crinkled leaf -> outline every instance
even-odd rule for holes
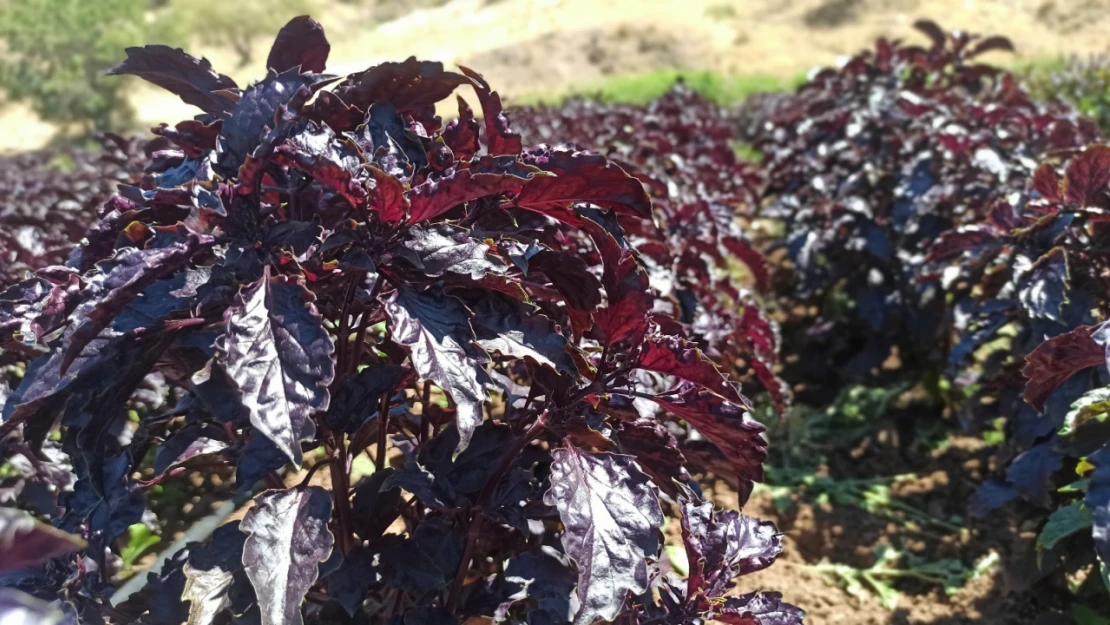
[[[510,130],[508,117],[504,113],[499,95],[490,88],[488,84],[481,75],[466,67],[459,68],[470,79],[478,96],[482,110],[486,133],[487,151],[489,155],[519,155],[522,151],[522,141],[520,135]]]
[[[243,553],[246,537],[240,529],[240,522],[234,522],[217,528],[205,545],[194,545],[183,569],[186,581],[181,597],[189,603],[188,625],[211,625],[222,611],[231,605],[231,589],[236,574],[243,567]]]
[[[678,500],[682,511],[682,536],[690,568],[687,596],[691,597],[700,592],[711,598],[723,596],[735,576],[748,574],[769,567],[782,551],[781,535],[772,523],[759,521],[732,511],[715,511],[711,502],[702,501],[694,497],[682,497]]]
[[[102,273],[93,287],[95,295],[85,300],[74,313],[80,320],[72,331],[67,334],[66,354],[61,366],[63,374],[87,345],[98,335],[145,289],[160,279],[169,276],[185,266],[200,242],[195,236],[189,236],[185,241],[155,248],[141,250],[133,248],[120,250],[113,259],[101,265]],[[178,305],[172,296],[152,301],[155,307],[164,307],[166,313],[176,310]]]
[[[1052,391],[1070,377],[1079,371],[1106,362],[1105,351],[1092,337],[1092,333],[1099,328],[1095,326],[1081,326],[1069,332],[1048,339],[1026,356],[1026,364],[1022,372],[1027,379],[1023,399],[1039,411],[1043,411],[1044,405]]]
[[[438,509],[460,508],[470,504],[477,494],[486,486],[506,448],[512,445],[512,433],[508,427],[497,425],[491,421],[486,421],[476,429],[467,447],[455,457],[455,452],[459,445],[459,433],[457,428],[449,427],[422,446],[416,460],[407,462],[405,467],[394,474],[381,488],[387,489],[399,486],[417,496],[424,505]]]
[[[280,73],[271,71],[265,79],[247,88],[224,121],[219,142],[220,155],[218,159],[219,171],[228,177],[232,176],[261,143],[264,128],[275,126],[275,115],[281,106],[294,104],[294,98],[303,103],[309,91],[323,79],[318,74],[300,74],[294,68]]]
[[[583,259],[564,251],[542,250],[528,258],[528,272],[531,276],[537,271],[546,276],[553,286],[566,301],[569,306],[582,311],[591,311],[601,303],[602,284],[600,280],[590,272],[588,266]]]
[[[643,369],[677,377],[699,385],[725,398],[740,404],[745,401],[737,390],[697,346],[679,337],[665,336],[653,336],[645,339],[641,347],[636,366]]]
[[[649,287],[648,276],[630,251],[621,249],[614,238],[606,233],[596,238],[601,252],[604,265],[603,283],[608,300],[606,306],[594,312],[595,323],[605,336],[604,344],[609,346],[622,341],[637,343],[647,330],[647,316],[654,306],[654,297]]]
[[[328,528],[331,512],[331,496],[324,488],[310,487],[266,492],[255,499],[255,504],[242,520],[241,530],[249,535],[243,547],[243,565],[255,590],[261,613],[261,625],[302,625],[301,604],[307,592],[317,579],[318,565],[330,556],[334,539]]]
[[[430,179],[412,188],[408,194],[411,207],[409,222],[415,224],[432,219],[458,205],[492,195],[517,192],[527,183],[540,177],[549,178],[550,176],[536,176],[537,170],[512,159],[487,156],[455,169],[437,179]]]
[[[1094,145],[1087,148],[1080,154],[1069,162],[1065,172],[1066,196],[1067,200],[1081,206],[1100,206],[1104,204],[1108,183],[1110,183],[1110,147],[1103,145]]]
[[[383,101],[391,103],[398,111],[424,114],[434,110],[434,104],[446,98],[459,86],[468,83],[468,79],[462,75],[444,70],[441,62],[418,61],[414,56],[402,62],[386,62],[349,76],[334,89],[334,93],[345,102],[365,110],[373,103]]]
[[[409,287],[400,287],[385,301],[385,308],[391,322],[392,336],[394,341],[410,350],[412,365],[421,379],[431,381],[451,395],[456,405],[456,422],[459,432],[458,452],[466,448],[474,431],[482,421],[482,407],[487,395],[484,386],[487,375],[481,365],[487,358],[474,345],[474,333],[469,321],[471,314],[459,300],[437,289],[421,292]]]
[[[457,97],[459,112],[458,118],[450,122],[444,129],[442,136],[446,144],[452,151],[457,160],[467,160],[473,158],[480,149],[479,136],[479,123],[475,120],[472,109],[461,96]]]
[[[621,452],[635,457],[644,471],[651,476],[654,482],[667,493],[673,495],[677,492],[675,483],[686,484],[691,478],[685,467],[686,459],[678,446],[678,442],[665,425],[650,419],[639,419],[635,421],[619,420],[614,425],[614,436]]]
[[[320,24],[306,15],[293,18],[280,30],[272,46],[265,66],[279,73],[298,67],[301,72],[310,72],[319,73],[324,71],[330,50],[330,45]]]
[[[312,294],[299,284],[284,277],[266,278],[244,288],[226,315],[227,330],[222,347],[228,373],[240,390],[242,403],[248,409],[252,425],[276,444],[296,466],[301,462],[300,440],[311,437],[315,430],[311,420],[312,414],[327,409],[329,402],[328,386],[334,377],[333,344],[314,307]]]
[[[1058,247],[1049,251],[1037,260],[1020,282],[1019,299],[1030,316],[1052,319],[1059,322],[1061,308],[1067,300],[1068,276],[1064,250]]]
[[[503,296],[487,296],[474,307],[474,316],[471,321],[479,345],[488,352],[519,359],[527,359],[538,364],[550,367],[562,373],[576,373],[576,368],[567,351],[567,339],[557,329],[553,321],[518,300]]]
[[[551,469],[551,488],[544,498],[545,503],[556,507],[565,530],[562,541],[566,553],[576,562],[578,570],[578,595],[581,607],[574,620],[577,625],[588,625],[599,619],[613,621],[621,611],[629,593],[637,595],[647,590],[648,578],[647,558],[657,558],[661,547],[660,534],[663,518],[657,491],[647,476],[640,471],[632,457],[608,453],[590,453],[568,446],[554,451]]]
[[[543,546],[537,551],[525,552],[509,560],[505,570],[505,580],[508,584],[507,601],[498,608],[495,618],[500,622],[505,621],[509,610],[517,603],[523,603],[528,606],[527,623],[566,623],[573,619],[579,608],[579,602],[575,590],[578,581],[573,562],[565,555],[548,546]]]
[[[237,85],[232,79],[214,71],[207,59],[197,59],[181,50],[162,45],[148,45],[141,48],[137,47],[127,48],[127,59],[106,72],[107,75],[135,75],[177,95],[185,102],[199,108],[212,115],[221,116],[231,111],[234,102],[216,91],[236,89]]]
[[[444,223],[415,225],[409,229],[408,235],[402,243],[403,248],[400,257],[422,271],[426,276],[439,277],[448,272],[468,276],[476,281],[489,274],[500,274],[505,272],[505,264],[501,259],[491,253],[490,246],[483,241],[473,238],[467,230]]]
[[[648,219],[651,219],[651,201],[641,182],[601,155],[562,149],[555,149],[533,155],[526,161],[544,171],[555,173],[554,177],[537,176],[528,182],[514,199],[515,205],[544,214],[548,214],[576,203],[589,203],[607,209]]]
[[[747,408],[721,398],[704,389],[693,386],[687,386],[676,394],[655,397],[656,403],[694,427],[717,447],[737,470],[739,482],[738,491],[741,503],[745,502],[750,494],[754,482],[763,481],[763,462],[767,455],[764,426],[752,418]]]
[[[752,592],[741,596],[729,598],[713,615],[714,619],[730,625],[802,625],[805,613],[795,606],[782,602],[782,594],[775,592]]]
[[[84,549],[87,545],[80,537],[61,531],[38,521],[26,512],[14,508],[0,507],[0,573],[34,566],[53,558]]]
[[[84,524],[88,527],[88,555],[98,560],[103,557],[105,548],[118,537],[124,534],[130,526],[140,522],[146,509],[144,494],[137,484],[130,479],[131,465],[126,453],[99,461],[99,467],[92,466],[88,475],[82,475],[71,492],[60,501],[67,512],[58,525],[60,529],[73,533],[80,531]]]

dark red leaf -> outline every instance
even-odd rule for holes
[[[228,114],[234,105],[235,100],[213,92],[236,89],[237,85],[232,79],[214,71],[207,59],[197,59],[181,50],[162,45],[148,45],[142,48],[136,47],[126,48],[127,59],[106,72],[106,75],[135,75],[177,95],[186,103],[195,106],[212,115],[221,116]]]
[[[679,337],[665,336],[653,336],[645,339],[641,346],[636,366],[643,369],[674,376],[704,387],[710,391],[734,402],[741,403],[745,401],[737,390],[697,346]]]
[[[765,291],[770,287],[770,275],[766,257],[752,246],[750,242],[736,237],[724,237],[721,242],[731,252],[748,268],[754,279],[756,290]]]
[[[414,56],[402,62],[386,62],[349,76],[334,89],[334,94],[344,102],[366,111],[375,102],[389,102],[400,112],[423,116],[434,114],[435,103],[447,98],[458,86],[470,83],[468,78],[457,73],[445,71],[441,62],[418,61]]]
[[[415,224],[432,219],[458,205],[492,195],[517,192],[539,172],[520,164],[515,160],[482,156],[479,160],[463,166],[441,178],[427,181],[411,189],[408,194],[411,209],[409,223]]]
[[[385,308],[391,322],[392,337],[395,342],[409,349],[413,367],[421,379],[431,381],[450,395],[456,404],[456,422],[459,432],[459,452],[464,450],[483,417],[483,405],[487,398],[484,383],[487,376],[481,364],[488,359],[474,345],[475,337],[470,322],[471,314],[459,300],[439,290],[419,291],[411,287],[403,287],[394,292],[385,302]]]
[[[767,454],[763,425],[752,419],[747,408],[724,399],[704,389],[689,384],[680,393],[655,397],[655,402],[676,416],[687,422],[717,446],[738,472],[740,502],[745,503],[755,482],[763,481],[763,464]]]
[[[1022,372],[1027,379],[1024,394],[1024,400],[1039,411],[1044,411],[1044,404],[1053,390],[1078,371],[1107,362],[1105,349],[1092,338],[1092,334],[1100,326],[1081,326],[1071,331],[1048,339],[1026,356],[1026,364]]]
[[[647,219],[651,219],[651,202],[641,182],[601,155],[562,149],[557,149],[531,154],[527,161],[542,170],[554,173],[554,177],[538,176],[531,180],[513,201],[518,206],[544,214],[559,215],[560,211],[575,203],[589,203],[621,213],[633,215]]]
[[[330,45],[325,35],[322,25],[305,15],[293,18],[280,30],[273,44],[267,59],[266,67],[279,73],[299,67],[301,72],[310,72],[319,73],[324,71],[330,50]]]
[[[1102,206],[1106,198],[1107,186],[1110,181],[1110,146],[1100,145],[1095,145],[1089,147],[1070,161],[1065,171],[1066,197],[1068,201],[1083,206]]]
[[[479,98],[486,130],[487,153],[491,155],[519,155],[522,151],[522,143],[520,135],[510,130],[508,118],[503,111],[500,96],[495,92],[491,90],[488,84],[481,75],[466,67],[459,67],[461,71],[470,79]]]
[[[457,96],[459,111],[458,119],[453,120],[447,125],[442,134],[444,141],[458,160],[467,160],[473,158],[480,149],[479,136],[479,124],[473,115],[473,111],[463,98]]]

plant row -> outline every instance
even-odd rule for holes
[[[304,16],[283,27],[271,49],[265,78],[245,88],[181,50],[155,45],[132,49],[111,73],[138,75],[201,109],[196,118],[154,130],[167,144],[151,154],[140,181],[121,186],[65,259],[14,283],[0,297],[0,325],[32,360],[4,405],[0,433],[15,502],[39,516],[4,507],[0,523],[2,602],[32,622],[253,623],[459,623],[476,616],[502,623],[684,623],[704,619],[744,625],[800,624],[803,614],[772,591],[735,592],[735,578],[770,566],[783,548],[776,527],[707,502],[687,469],[686,448],[723,460],[744,501],[762,475],[767,441],[733,375],[747,375],[775,388],[776,333],[752,294],[732,284],[729,268],[739,260],[761,277],[764,267],[715,190],[687,205],[688,180],[640,174],[641,165],[577,148],[557,133],[527,148],[481,75],[415,59],[386,63],[343,77],[324,74],[330,47],[319,24]],[[150,493],[197,467],[232,474],[236,495],[251,500],[247,514],[171,555],[126,602],[111,599],[121,577],[121,547],[128,529],[149,519]],[[665,522],[670,517],[690,565],[684,578],[661,567]],[[457,117],[444,124],[435,106],[463,86],[474,91],[482,118],[459,96]],[[374,467],[352,479],[358,461]],[[682,244],[698,232],[702,246]]]

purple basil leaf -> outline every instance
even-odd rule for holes
[[[385,484],[396,471],[390,466],[360,480],[355,486],[352,502],[355,530],[361,539],[371,542],[382,536],[400,513],[401,492],[399,488],[387,487]]]
[[[459,112],[458,118],[448,123],[442,134],[445,143],[450,148],[457,159],[462,160],[472,159],[480,149],[479,136],[479,124],[475,119],[471,108],[462,97],[457,97]]]
[[[224,121],[219,142],[218,172],[230,178],[237,173],[239,168],[261,143],[265,128],[274,126],[275,115],[281,106],[288,105],[299,108],[313,88],[318,88],[328,77],[318,74],[300,74],[294,69],[278,73],[271,71],[265,79],[247,88]]]
[[[31,567],[47,561],[52,558],[84,549],[87,545],[80,537],[61,531],[38,521],[26,512],[14,508],[0,507],[0,572],[4,572]]]
[[[73,492],[61,499],[66,513],[57,526],[65,531],[77,532],[87,523],[89,546],[87,552],[90,557],[99,562],[104,556],[105,549],[118,537],[124,534],[130,526],[141,521],[146,508],[144,493],[130,477],[132,469],[129,456],[125,453],[98,461],[99,467],[93,466],[86,475],[82,475],[76,484]]]
[[[555,209],[564,208],[573,203],[588,203],[623,214],[628,214],[647,219],[651,219],[651,201],[641,182],[601,155],[562,149],[532,152],[526,161],[544,171],[553,172],[556,176],[537,176],[528,182],[514,200],[518,206],[544,214],[550,214]]]
[[[1007,482],[1013,485],[1018,494],[1032,502],[1045,507],[1051,507],[1053,489],[1053,474],[1063,466],[1063,456],[1053,448],[1055,441],[1050,440],[1035,446],[1017,456],[1008,467],[1006,475]]]
[[[237,89],[236,83],[228,77],[214,71],[207,59],[197,59],[181,50],[162,45],[148,45],[141,48],[137,47],[127,48],[127,60],[107,71],[106,75],[135,75],[178,95],[182,100],[212,115],[222,116],[230,112],[234,104],[233,100],[213,92]]]
[[[602,285],[599,279],[591,273],[583,259],[564,251],[542,250],[528,258],[527,273],[542,272],[566,301],[568,305],[578,310],[589,311],[597,307],[602,301],[601,293]]]
[[[737,597],[729,597],[721,607],[716,609],[713,618],[728,625],[802,625],[805,613],[795,606],[782,602],[781,594],[776,592],[753,592]]]
[[[519,134],[510,130],[508,117],[504,114],[499,94],[492,90],[481,75],[465,67],[459,68],[470,80],[480,101],[486,133],[487,152],[492,155],[519,155],[522,151],[522,141]]]
[[[742,504],[747,501],[754,482],[763,480],[763,462],[767,456],[766,441],[763,435],[765,427],[753,419],[746,408],[723,399],[701,388],[694,386],[687,386],[676,395],[660,396],[655,399],[656,403],[691,425],[718,447],[737,470],[739,481],[738,493]]]
[[[423,225],[416,225],[409,229],[408,235],[398,251],[398,257],[411,264],[427,276],[439,277],[448,272],[467,276],[477,281],[489,274],[503,274],[506,270],[504,262],[492,253],[488,244],[479,239],[473,238],[467,230],[443,223]]]
[[[1011,485],[1001,480],[991,480],[981,484],[973,494],[968,504],[970,513],[977,517],[984,517],[992,511],[1010,502],[1018,496],[1016,489]]]
[[[450,426],[422,446],[415,461],[410,461],[382,485],[384,489],[400,487],[414,494],[427,506],[438,509],[446,509],[463,507],[473,503],[464,496],[476,496],[490,479],[504,450],[512,444],[512,433],[508,427],[498,425],[491,421],[486,421],[475,430],[468,446],[455,457],[455,453],[459,446],[459,432],[456,427]]]
[[[349,434],[353,434],[379,410],[379,401],[382,395],[391,393],[393,388],[402,380],[409,371],[406,367],[390,364],[373,364],[364,369],[356,375],[347,377],[332,399],[325,415],[325,422],[330,430]]]
[[[240,529],[249,535],[243,547],[243,564],[256,593],[263,625],[302,625],[301,604],[306,594],[317,579],[318,565],[330,556],[334,539],[327,526],[331,516],[331,497],[328,491],[319,487],[311,486],[286,490],[268,491],[255,499],[255,505],[243,518]]]
[[[327,576],[326,581],[329,596],[339,603],[349,616],[354,616],[365,599],[368,587],[379,580],[380,575],[379,566],[375,564],[374,553],[361,547],[346,556],[338,569]]]
[[[443,518],[430,517],[417,526],[410,538],[392,542],[382,547],[381,560],[384,566],[384,580],[389,586],[421,596],[447,587],[455,575],[463,551],[464,535]]]
[[[256,432],[251,437],[240,453],[236,468],[236,492],[240,494],[247,493],[265,476],[271,472],[276,471],[289,463],[288,455],[263,434]]]
[[[172,468],[198,456],[218,453],[228,447],[225,434],[218,428],[205,425],[198,427],[190,427],[176,433],[168,438],[156,448],[154,462],[154,470],[155,476],[161,476]]]
[[[525,552],[509,560],[505,570],[505,579],[509,586],[506,600],[498,609],[495,617],[498,622],[507,621],[508,612],[517,604],[528,606],[527,623],[567,623],[573,619],[579,608],[578,597],[574,591],[578,581],[573,561],[565,555],[548,546],[542,546],[539,551]]]
[[[273,44],[266,62],[266,67],[280,73],[297,67],[302,72],[320,73],[324,71],[330,50],[330,45],[325,35],[322,25],[306,15],[293,18],[280,30]]]
[[[56,608],[49,603],[13,588],[0,588],[0,614],[6,623],[22,625],[70,625],[66,622],[62,611]]]
[[[238,386],[254,428],[271,439],[298,468],[301,462],[300,440],[313,437],[315,430],[310,416],[328,408],[329,400],[328,386],[334,377],[333,344],[316,311],[312,294],[299,284],[283,277],[266,278],[243,289],[226,315],[227,330],[222,347],[228,373]]]
[[[639,359],[636,364],[640,368],[677,377],[701,386],[735,403],[744,403],[745,401],[736,388],[721,374],[716,365],[705,356],[697,346],[679,337],[661,336],[647,337],[641,347]]]
[[[186,547],[179,550],[170,558],[164,562],[160,570],[156,572],[148,572],[146,576],[147,582],[139,592],[132,595],[121,607],[125,613],[129,604],[133,602],[144,604],[148,614],[144,615],[142,621],[151,625],[179,625],[188,621],[190,604],[182,599],[186,580],[183,568],[189,557],[189,549]]]
[[[1043,255],[1018,279],[1019,289],[1019,298],[1026,311],[1033,317],[1045,318],[1060,322],[1061,308],[1067,300],[1067,291],[1069,287],[1065,251],[1061,248],[1057,247]]]
[[[691,597],[699,592],[710,598],[722,597],[729,588],[734,577],[761,570],[771,565],[782,550],[781,535],[772,523],[759,521],[732,511],[715,511],[711,502],[706,502],[694,497],[683,497],[678,500],[682,511],[682,535],[690,567],[687,596]]]
[[[540,485],[532,471],[514,467],[502,479],[495,488],[486,514],[488,518],[508,527],[512,527],[524,533],[529,532],[529,509],[528,504],[538,498]]]
[[[473,307],[474,315],[471,321],[479,347],[490,353],[498,353],[505,357],[528,360],[537,364],[549,367],[561,373],[577,374],[577,370],[567,351],[568,342],[551,319],[539,313],[530,306],[510,297],[497,294],[487,294]]]
[[[444,70],[441,62],[418,61],[414,56],[403,62],[386,62],[349,76],[335,88],[334,92],[342,101],[366,111],[373,103],[383,101],[392,104],[399,112],[419,114],[434,114],[435,104],[446,98],[459,86],[468,83],[466,76]]]
[[[629,593],[637,596],[648,588],[648,558],[657,558],[661,547],[660,531],[663,521],[657,490],[646,475],[641,472],[632,457],[608,453],[590,453],[568,446],[554,451],[551,469],[551,489],[545,494],[544,502],[557,508],[565,530],[562,541],[566,553],[576,562],[578,569],[578,596],[582,606],[574,621],[576,625],[588,625],[599,619],[612,621],[620,614]]]
[[[662,490],[673,496],[677,491],[676,484],[686,484],[691,478],[685,467],[687,460],[678,446],[678,442],[665,425],[650,419],[639,419],[635,421],[619,420],[614,424],[615,438],[621,452],[635,457],[642,468]]]
[[[386,301],[385,308],[390,320],[393,340],[410,350],[412,365],[422,380],[430,380],[450,395],[456,404],[456,422],[459,434],[458,452],[466,448],[474,431],[482,421],[483,407],[487,394],[484,386],[488,377],[481,364],[487,360],[487,356],[474,346],[474,333],[469,320],[472,315],[459,300],[436,289],[421,292],[409,287],[398,288]]]
[[[189,236],[186,241],[170,243],[162,247],[141,250],[133,248],[126,248],[118,251],[113,259],[101,264],[101,273],[87,289],[90,294],[73,314],[80,320],[72,331],[68,332],[65,356],[61,366],[64,373],[87,345],[112,323],[115,318],[147,288],[152,286],[160,279],[170,276],[186,265],[200,242],[195,236]],[[178,308],[174,299],[154,298],[155,306],[164,306],[170,302],[167,313]],[[128,327],[119,329],[128,332]]]
[[[244,545],[247,538],[240,530],[240,522],[233,522],[218,528],[204,545],[193,545],[189,558],[183,568],[185,581],[180,597],[189,604],[189,625],[211,625],[222,611],[230,606],[232,601],[231,588],[235,581],[235,574],[242,570]]]
[[[411,204],[410,223],[415,224],[433,219],[455,207],[488,196],[518,192],[528,183],[536,179],[537,169],[524,164],[517,160],[503,157],[498,158],[486,156],[457,168],[437,179],[430,179],[412,188],[408,195]],[[549,179],[553,176],[542,176]]]

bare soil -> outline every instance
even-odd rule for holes
[[[1018,47],[1017,57],[998,55],[995,62],[1018,62],[1067,54],[1086,55],[1110,50],[1105,34],[1110,23],[1108,0],[604,0],[346,0],[315,0],[314,16],[325,25],[333,47],[328,69],[336,73],[355,71],[385,60],[401,60],[411,55],[452,64],[464,64],[482,73],[509,100],[539,94],[556,95],[610,76],[664,69],[707,69],[730,75],[772,75],[789,79],[813,67],[833,64],[838,56],[857,52],[879,36],[906,38],[917,36],[910,26],[916,18],[931,18],[948,28],[1009,35]],[[43,145],[54,131],[22,106],[0,108],[0,151],[27,150]],[[188,118],[197,112],[172,96],[144,86],[135,88],[133,98],[141,128]],[[245,84],[264,75],[260,67],[236,68],[236,54],[231,50],[193,45],[189,51],[209,58],[215,67]],[[261,37],[253,58],[264,60],[270,41]]]
[[[942,625],[999,624],[1062,625],[1070,623],[1068,590],[1050,579],[1025,590],[1026,581],[1014,577],[1034,570],[1032,551],[1035,534],[1023,515],[1032,511],[1004,510],[985,519],[966,518],[967,502],[989,464],[989,451],[978,438],[954,434],[945,448],[926,455],[908,459],[895,448],[869,440],[858,448],[833,454],[826,468],[830,477],[857,478],[910,474],[914,477],[891,486],[891,496],[939,519],[958,517],[956,524],[970,531],[957,533],[932,526],[918,526],[887,519],[851,505],[819,504],[801,495],[792,495],[788,511],[780,513],[768,490],[758,489],[744,509],[745,514],[774,521],[785,536],[783,555],[771,568],[742,579],[740,590],[770,589],[782,591],[785,599],[807,610],[808,625]],[[898,601],[894,611],[881,606],[877,595],[867,589],[861,596],[850,596],[832,575],[816,571],[813,566],[825,561],[863,568],[873,565],[882,544],[932,560],[956,558],[969,568],[993,551],[1002,557],[997,567],[964,585],[959,591],[949,597],[940,586],[914,580],[897,581]],[[735,491],[722,481],[706,481],[707,489],[722,507],[736,509]]]

